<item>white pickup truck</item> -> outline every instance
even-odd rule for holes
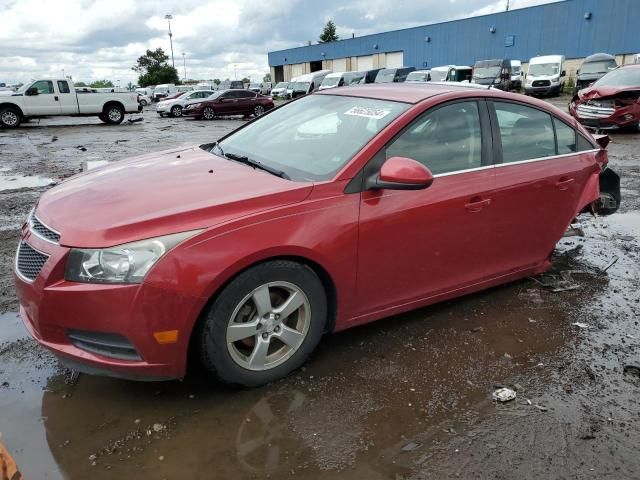
[[[75,88],[72,82],[67,79],[47,78],[27,83],[15,93],[3,92],[0,96],[0,127],[13,128],[18,127],[23,120],[37,117],[60,116],[97,116],[104,122],[110,124],[118,124],[122,122],[126,113],[132,113],[142,111],[136,92],[115,92],[101,93],[89,88]]]

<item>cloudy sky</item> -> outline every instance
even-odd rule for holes
[[[87,82],[104,78],[120,82],[122,86],[137,80],[137,75],[130,69],[136,59],[148,49],[163,48],[168,54],[170,50],[165,14],[171,13],[175,60],[181,79],[184,74],[182,53],[185,53],[187,77],[198,79],[249,77],[259,81],[268,70],[267,51],[304,45],[310,40],[316,41],[326,21],[331,18],[336,22],[339,36],[361,35],[504,10],[507,0],[350,0],[346,1],[270,0],[263,2],[243,0],[46,0],[0,0],[0,17],[2,21],[0,32],[0,82],[13,83],[44,75],[53,76],[72,75],[74,80]],[[549,2],[553,0],[511,0],[511,9]]]

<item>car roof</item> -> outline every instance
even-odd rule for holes
[[[313,94],[318,95],[334,95],[376,99],[401,102],[415,104],[434,96],[446,93],[468,91],[469,87],[476,89],[477,87],[470,87],[469,84],[461,84],[457,82],[442,82],[410,83],[400,82],[402,83],[384,84],[371,84],[342,87],[338,89],[327,89]]]

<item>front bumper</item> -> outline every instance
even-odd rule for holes
[[[551,85],[549,86],[535,87],[529,86],[525,86],[525,95],[546,95],[554,93],[560,91],[561,87],[560,85]]]
[[[78,370],[130,379],[161,380],[184,377],[186,371],[187,353],[191,328],[197,318],[202,299],[186,296],[171,289],[145,283],[132,285],[117,284],[92,284],[69,282],[64,279],[64,271],[69,249],[46,241],[34,235],[25,226],[22,241],[48,256],[38,276],[32,282],[15,272],[15,280],[17,293],[20,304],[20,314],[27,329],[38,342],[50,350],[65,363],[74,365]],[[93,333],[97,335],[112,334],[126,339],[137,354],[132,360],[107,353],[102,354],[85,348],[72,340],[73,333],[78,331]],[[175,343],[161,344],[155,339],[154,332],[177,330],[179,334]]]
[[[182,116],[193,116],[197,117],[202,116],[202,108],[186,108],[182,110]]]
[[[599,129],[610,129],[621,128],[636,125],[640,122],[640,106],[633,105],[622,107],[612,107],[608,108],[600,107],[593,107],[585,105],[580,102],[572,102],[569,107],[570,113],[583,125],[590,128]]]
[[[156,105],[156,112],[160,114],[161,113],[170,113],[170,110],[172,105]]]

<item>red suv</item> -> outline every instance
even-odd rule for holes
[[[257,93],[249,90],[230,89],[216,92],[201,102],[190,104],[183,109],[182,115],[211,120],[217,116],[234,115],[240,114],[246,116],[252,115],[259,116],[275,107],[272,98]]]
[[[346,87],[306,96],[253,121],[213,143],[144,155],[75,176],[44,193],[24,225],[14,265],[22,318],[33,337],[77,370],[140,379],[165,379],[185,376],[188,351],[194,350],[208,370],[223,381],[250,386],[275,380],[295,370],[307,359],[325,332],[334,332],[541,272],[548,268],[554,247],[576,215],[594,204],[616,209],[620,199],[613,172],[607,169],[607,153],[576,120],[547,103],[519,95],[455,85],[392,84]],[[600,178],[607,178],[607,191],[599,191]]]

